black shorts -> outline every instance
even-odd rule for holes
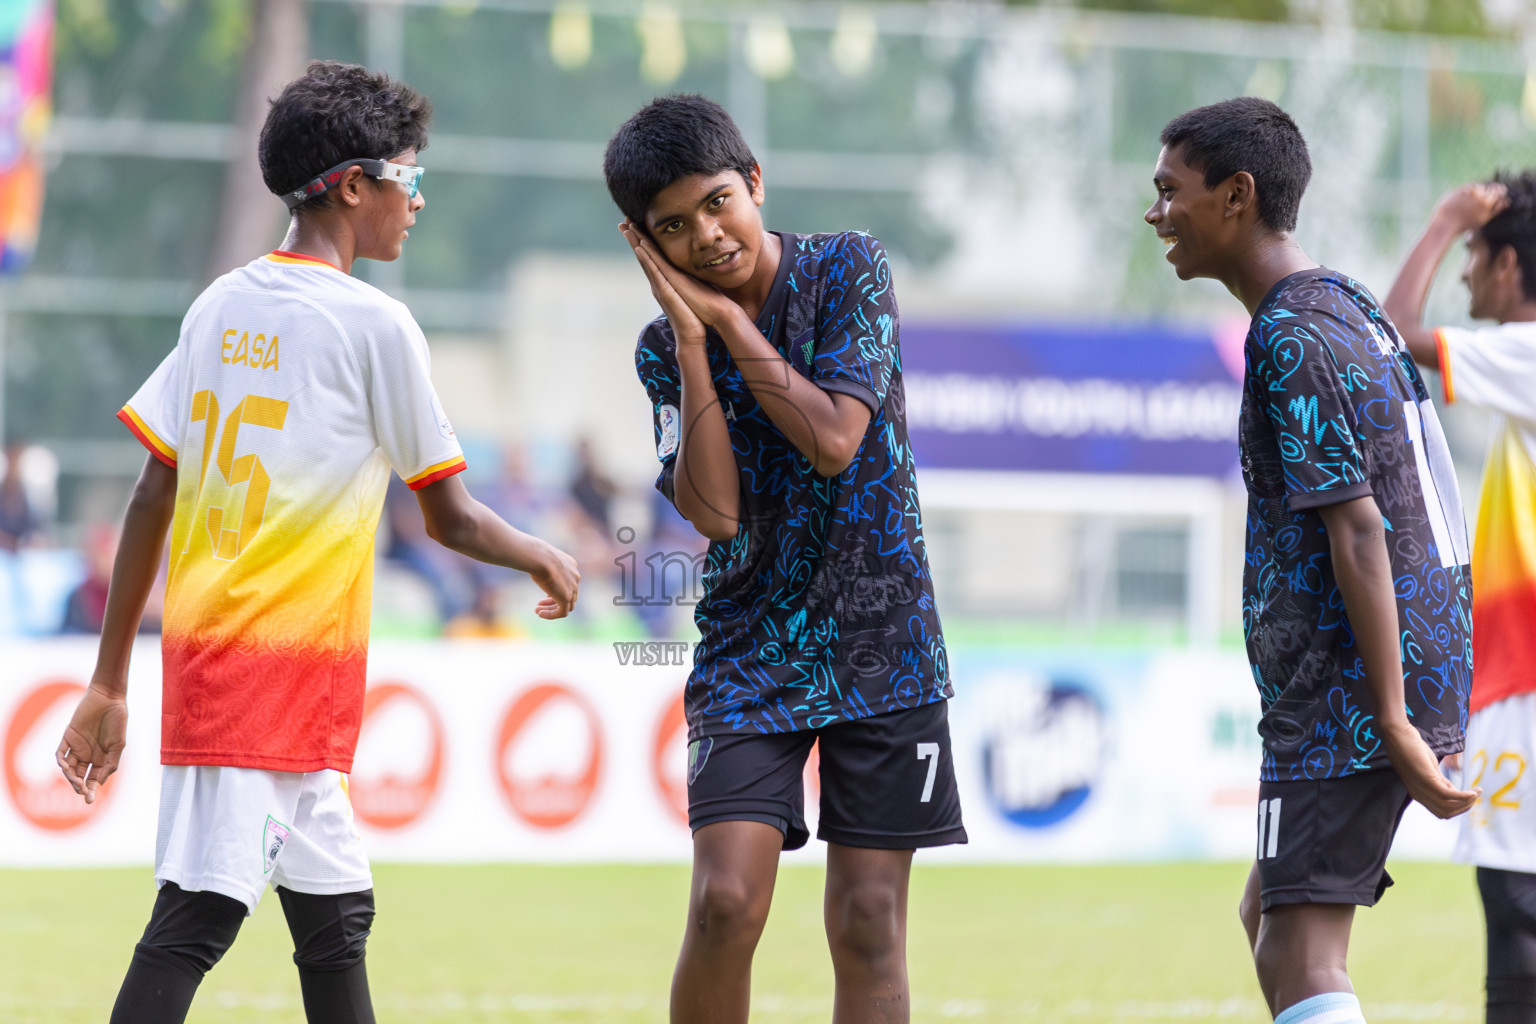
[[[804,817],[804,768],[814,743],[819,749],[820,797],[819,839],[849,846],[882,849],[909,849],[966,842],[952,762],[946,700],[927,705],[809,731],[773,734],[747,732],[704,738],[689,744],[689,824],[693,830],[722,821],[748,820],[770,824],[784,833],[784,850],[804,847],[809,835]]]
[[[1379,770],[1333,779],[1260,783],[1256,866],[1261,890],[1261,909],[1267,911],[1277,905],[1312,903],[1346,903],[1372,907],[1392,881],[1384,866],[1397,828],[1410,799],[1399,777],[1393,770]]]

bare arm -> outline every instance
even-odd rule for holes
[[[656,299],[672,327],[681,382],[682,402],[679,445],[674,464],[673,498],[678,511],[707,539],[725,541],[735,536],[739,525],[740,479],[724,416],[708,365],[705,327],[662,271],[666,261],[627,222],[619,228],[631,245]]]
[[[1393,322],[1415,361],[1430,368],[1439,369],[1439,354],[1432,330],[1422,323],[1423,310],[1439,266],[1456,241],[1468,232],[1482,227],[1508,205],[1507,193],[1502,185],[1479,183],[1462,186],[1447,193],[1437,205],[1426,228],[1410,250],[1383,304],[1383,308]]]
[[[124,517],[122,533],[114,563],[95,670],[89,686],[66,729],[55,759],[72,787],[91,804],[100,785],[116,771],[125,742],[127,677],[132,647],[145,606],[157,574],[174,511],[177,471],[150,455],[137,482]]]
[[[1369,496],[1318,508],[1329,534],[1332,562],[1351,628],[1360,651],[1383,745],[1393,766],[1412,796],[1439,817],[1448,818],[1471,809],[1479,792],[1458,790],[1441,774],[1437,758],[1407,717],[1399,639],[1399,621],[1382,516],[1373,496]]]
[[[535,612],[545,619],[557,619],[569,614],[577,599],[580,575],[575,559],[546,542],[516,529],[471,495],[456,474],[435,482],[416,491],[428,535],[443,546],[482,562],[504,566],[527,573],[548,596],[539,602]]]
[[[732,303],[717,326],[746,382],[772,421],[822,476],[834,476],[842,472],[855,457],[872,417],[869,407],[853,396],[826,391],[797,372],[747,317],[742,308]]]
[[[713,385],[703,338],[698,343],[677,341],[677,362],[682,382],[682,420],[674,466],[673,495],[678,510],[706,538],[723,541],[733,538],[738,530],[740,490],[739,473],[722,408]]]

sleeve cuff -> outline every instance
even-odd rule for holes
[[[1441,378],[1444,401],[1448,404],[1454,403],[1455,399],[1453,381],[1452,364],[1447,336],[1442,328],[1435,328],[1432,333],[1436,344],[1438,363]]]
[[[126,405],[117,413],[117,417],[129,430],[149,451],[155,458],[173,469],[177,467],[177,451],[156,435],[130,407]]]
[[[1312,509],[1337,504],[1367,496],[1374,493],[1369,483],[1363,481],[1345,486],[1298,494],[1292,494],[1287,497],[1287,505],[1293,512]]]
[[[813,380],[816,385],[826,392],[844,394],[857,399],[869,407],[872,416],[878,414],[882,403],[872,390],[863,384],[847,378],[837,377],[829,377]]]
[[[411,490],[419,490],[431,484],[463,471],[468,468],[465,458],[461,455],[429,467],[416,475],[406,478],[405,482]]]

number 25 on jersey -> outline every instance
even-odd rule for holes
[[[200,507],[211,456],[223,480],[232,488],[242,483],[248,484],[243,504],[237,513],[222,507],[209,506],[205,520],[214,558],[227,561],[235,560],[255,537],[263,523],[270,487],[270,479],[258,456],[251,454],[235,457],[241,425],[282,430],[290,403],[255,395],[245,395],[224,420],[221,438],[219,429],[220,407],[216,394],[206,389],[193,394],[190,422],[205,422],[204,440],[195,507]]]

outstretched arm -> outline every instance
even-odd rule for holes
[[[1458,238],[1485,225],[1508,205],[1507,191],[1502,184],[1475,183],[1461,186],[1449,192],[1439,201],[1426,228],[1409,252],[1383,304],[1383,308],[1393,322],[1415,361],[1430,368],[1439,369],[1439,356],[1432,330],[1422,323],[1423,310],[1438,267]]]
[[[91,804],[101,784],[116,771],[125,744],[127,676],[133,642],[160,565],[166,534],[173,519],[177,477],[176,470],[149,456],[129,501],[112,573],[96,666],[89,686],[74,713],[56,752],[56,761],[73,788]]]
[[[546,594],[535,608],[541,618],[556,619],[568,615],[577,600],[580,575],[574,558],[544,541],[518,530],[470,494],[456,474],[435,482],[416,491],[428,535],[443,546],[482,562],[504,566],[527,573]]]
[[[1382,741],[1392,764],[1411,795],[1438,817],[1449,818],[1471,809],[1480,792],[1458,790],[1441,774],[1436,756],[1407,717],[1398,631],[1399,625],[1382,515],[1373,495],[1318,508],[1328,532],[1335,575],[1362,659]]]
[[[644,265],[648,260],[655,274],[685,303],[700,322],[715,329],[725,342],[743,378],[771,420],[821,476],[834,476],[843,471],[856,455],[871,418],[870,408],[853,396],[825,391],[795,370],[762,334],[740,306],[718,291],[670,265],[649,240],[632,231],[626,232]]]

